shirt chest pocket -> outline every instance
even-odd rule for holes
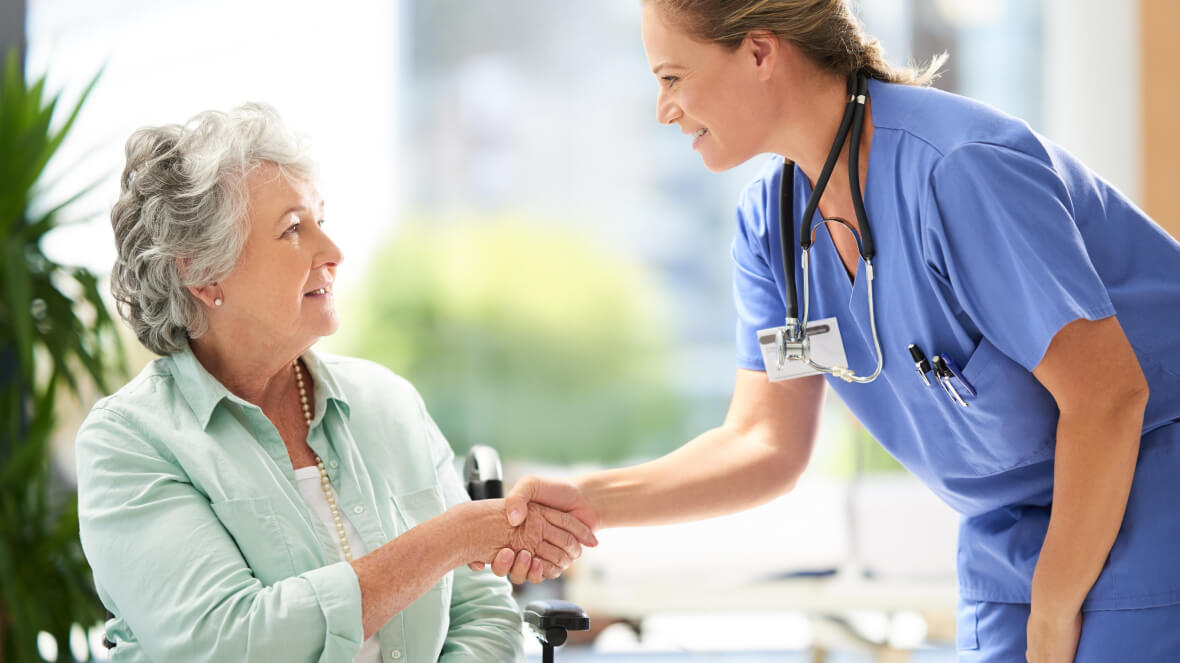
[[[437,657],[441,650],[449,625],[449,613],[453,589],[453,572],[447,574],[402,612],[406,631],[421,634],[433,634],[433,641],[422,643],[426,651],[433,652],[431,660]],[[446,504],[438,488],[432,487],[425,489],[393,496],[392,501],[397,515],[399,534],[443,513],[446,509]]]
[[[1045,460],[1052,457],[1055,445],[1058,410],[1052,396],[1034,376],[986,340],[982,339],[965,364],[962,373],[978,392],[975,397],[964,396],[968,406],[964,407],[955,403],[936,385],[930,389],[946,427],[946,442],[954,444],[953,452],[960,457],[964,465],[961,469],[968,475],[994,474]]]
[[[250,498],[224,501],[210,504],[221,524],[233,539],[246,562],[255,576],[265,585],[269,586],[280,580],[295,575],[295,569],[288,542],[269,498]]]
[[[392,499],[398,521],[399,533],[403,532],[420,524],[446,511],[446,504],[439,490],[435,487],[428,488],[399,495],[394,495]]]

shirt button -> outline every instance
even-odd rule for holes
[[[354,507],[353,512],[356,514],[360,514],[364,512],[364,507],[360,505],[358,505]]]
[[[333,459],[333,460],[329,461],[329,466],[333,468],[337,468],[339,464],[337,460]]]
[[[402,654],[400,650],[392,650],[390,654],[391,659],[393,660],[397,660],[401,658]]]

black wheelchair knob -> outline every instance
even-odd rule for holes
[[[590,621],[583,609],[571,602],[558,600],[538,600],[529,603],[524,610],[524,617],[526,622],[542,641],[558,646],[566,641],[566,631],[589,630]]]
[[[503,485],[501,480],[492,479],[484,481],[469,481],[466,486],[466,490],[468,494],[473,501],[488,499],[499,499],[503,497]]]

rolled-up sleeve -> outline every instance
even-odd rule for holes
[[[76,447],[79,482],[79,518],[82,544],[105,602],[118,618],[109,632],[117,642],[123,629],[131,632],[149,659],[157,661],[348,661],[356,657],[363,641],[360,587],[351,565],[339,562],[264,586],[253,573],[207,497],[195,487],[164,445],[149,439],[117,411],[95,408],[79,432]]]
[[[475,572],[462,565],[454,571],[453,590],[449,614],[450,623],[439,663],[483,663],[489,661],[524,662],[522,621],[518,607],[512,596],[510,583],[486,570]],[[422,414],[439,487],[445,499],[447,509],[469,499],[454,465],[454,453],[443,435],[422,404]]]
[[[488,661],[524,662],[520,613],[511,595],[511,587],[505,579],[497,577],[487,570],[474,572],[464,566],[455,570],[450,616],[450,625],[439,662],[444,663],[480,663]]]

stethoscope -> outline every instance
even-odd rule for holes
[[[779,339],[778,350],[779,368],[788,360],[804,360],[812,369],[852,382],[865,384],[874,381],[882,371],[883,359],[875,318],[873,291],[874,268],[871,260],[876,253],[859,183],[859,148],[864,119],[867,90],[867,78],[863,72],[857,72],[849,84],[849,97],[840,126],[824,166],[809,199],[802,218],[799,237],[803,280],[803,318],[798,317],[794,263],[794,253],[787,240],[793,233],[792,197],[794,164],[784,163],[781,181],[780,230],[786,289],[786,324]],[[849,136],[848,164],[850,193],[860,230],[859,234],[847,221],[836,218],[821,218],[820,225],[832,222],[840,223],[853,232],[866,267],[869,316],[877,358],[876,370],[867,377],[857,376],[848,366],[826,366],[815,361],[811,356],[809,334],[807,328],[809,309],[809,252],[814,243],[813,217],[846,140]]]

